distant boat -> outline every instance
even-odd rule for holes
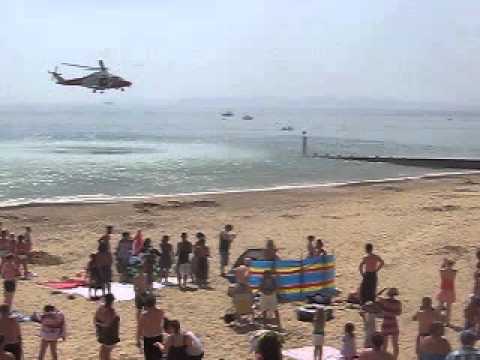
[[[280,129],[283,131],[292,131],[295,129],[291,126],[285,126]]]
[[[448,118],[447,121],[453,121],[453,118]]]
[[[241,118],[244,120],[253,120],[254,118],[255,117],[248,115],[246,115]]]
[[[111,101],[105,101],[104,104],[107,105],[112,105],[115,103]]]
[[[230,117],[234,116],[234,113],[231,111],[227,111],[221,114],[223,117]]]

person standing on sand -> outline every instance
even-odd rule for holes
[[[441,308],[446,308],[446,322],[447,326],[450,325],[451,313],[452,304],[456,301],[455,288],[455,280],[457,272],[453,267],[455,264],[454,260],[444,259],[443,263],[440,270],[440,280],[441,278],[440,290],[437,295],[437,299]]]
[[[382,310],[383,314],[382,330],[382,335],[385,337],[384,348],[386,350],[388,346],[388,338],[391,337],[392,341],[393,351],[393,355],[396,360],[399,354],[399,327],[397,318],[402,312],[402,303],[398,299],[394,298],[399,295],[398,288],[389,288],[387,291],[387,298],[381,298],[378,302]]]
[[[260,308],[262,312],[264,324],[266,324],[268,312],[272,312],[274,313],[278,328],[281,328],[281,323],[280,314],[278,310],[278,304],[277,297],[278,285],[276,280],[271,270],[266,270],[263,275],[259,288],[261,296],[260,297]]]
[[[421,339],[418,350],[418,360],[444,360],[447,355],[451,350],[448,340],[443,337],[444,333],[444,326],[442,322],[433,322],[429,330],[430,335],[426,337]]]
[[[99,248],[103,242],[104,243],[107,245],[109,253],[111,250],[111,245],[110,243],[114,228],[112,225],[108,225],[105,229],[105,234],[104,234],[98,239]]]
[[[32,317],[32,321],[37,322],[41,324],[40,336],[41,340],[40,349],[38,359],[43,360],[45,356],[48,347],[50,347],[52,360],[58,360],[57,349],[57,343],[59,339],[66,340],[66,327],[64,315],[53,306],[51,305],[45,305],[43,314],[38,314],[34,313]]]
[[[2,229],[2,230],[0,233],[0,258],[2,259],[7,255],[9,254],[9,245],[8,232],[6,229]]]
[[[23,268],[23,277],[24,279],[28,279],[30,274],[28,270],[28,261],[31,249],[31,246],[29,242],[25,241],[25,239],[23,235],[19,235],[17,239],[17,258],[19,263]]]
[[[102,295],[105,295],[105,292],[111,293],[112,270],[113,258],[107,243],[103,242],[99,246],[98,251],[95,258],[99,279],[100,284],[102,288]]]
[[[0,336],[4,336],[4,341],[3,343],[5,351],[10,353],[14,356],[15,360],[22,360],[23,356],[22,343],[22,336],[20,327],[16,319],[10,316],[10,307],[6,304],[2,304],[0,307]]]
[[[229,256],[231,245],[235,238],[236,238],[236,234],[233,233],[233,226],[229,224],[224,226],[224,230],[220,232],[219,237],[219,244],[220,266],[220,276],[225,276],[225,268],[229,263]]]
[[[384,350],[384,342],[385,340],[383,335],[379,333],[374,333],[371,339],[372,345],[372,349],[366,349],[360,352],[358,360],[394,360],[394,356],[388,352]]]
[[[188,239],[187,233],[183,232],[181,235],[181,241],[177,245],[176,253],[177,259],[177,274],[178,284],[180,289],[186,289],[188,277],[192,272],[190,260],[190,257],[193,251],[193,245]]]
[[[140,339],[143,338],[143,347],[145,360],[158,360],[163,358],[162,350],[154,344],[163,342],[164,318],[164,311],[156,307],[156,298],[152,295],[148,295],[145,299],[144,305],[145,307],[145,311],[141,316],[139,322],[137,342],[137,346],[140,346]]]
[[[419,346],[421,339],[430,335],[430,330],[433,323],[437,321],[442,321],[443,318],[439,310],[433,308],[432,303],[432,299],[429,297],[425,297],[422,299],[422,303],[419,309],[412,319],[414,321],[418,321],[418,333],[416,341],[416,350],[418,355]]]
[[[132,246],[133,242],[130,236],[130,232],[123,232],[120,240],[117,245],[115,253],[116,261],[117,272],[119,273],[121,282],[126,282],[128,279],[128,270],[129,260],[132,253]]]
[[[307,236],[307,257],[310,258],[315,256],[315,246],[314,242],[315,240],[315,236],[311,235]]]
[[[164,284],[168,284],[168,278],[170,270],[172,266],[173,260],[173,246],[169,242],[170,238],[168,235],[164,235],[161,240],[160,247],[159,265],[160,271],[160,282],[163,282]]]
[[[19,269],[14,254],[8,254],[5,258],[0,265],[0,271],[1,275],[4,280],[4,303],[11,307],[13,303],[13,299],[15,294],[16,288],[16,278],[19,273]]]
[[[374,253],[373,252],[373,245],[368,242],[365,246],[366,254],[362,260],[359,266],[359,271],[362,277],[362,280],[360,288],[360,303],[364,304],[369,301],[375,302],[376,296],[377,287],[378,279],[378,272],[384,267],[384,262],[382,258]]]
[[[197,233],[198,242],[195,246],[194,252],[197,259],[197,270],[196,279],[199,286],[206,288],[208,283],[209,264],[208,260],[210,256],[210,252],[209,248],[206,244],[206,236],[202,233]]]
[[[30,247],[30,250],[34,249],[33,248],[33,242],[32,231],[31,227],[27,226],[26,228],[25,226],[25,231],[23,235],[26,243],[28,243]]]
[[[16,237],[14,233],[10,233],[9,236],[9,249],[8,247],[9,252],[15,256],[16,256],[17,252],[17,244]]]
[[[111,360],[111,353],[116,344],[120,341],[119,335],[120,319],[113,306],[115,298],[111,293],[104,296],[104,304],[99,307],[94,316],[94,324],[96,328],[97,339],[100,344],[99,356],[100,360]]]
[[[316,310],[312,324],[313,326],[313,333],[312,337],[313,339],[314,353],[313,360],[322,360],[323,354],[323,349],[325,337],[325,332],[326,316],[324,308],[321,307]]]

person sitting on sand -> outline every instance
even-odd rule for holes
[[[204,356],[204,348],[202,343],[200,339],[193,332],[189,331],[185,331],[185,334],[190,337],[191,341],[191,344],[187,346],[186,351],[189,360],[202,360]]]
[[[188,277],[192,273],[190,258],[193,251],[193,247],[192,243],[188,239],[188,234],[184,232],[181,235],[181,241],[177,245],[176,253],[177,259],[177,274],[178,284],[180,289],[186,289]]]
[[[14,356],[9,353],[5,352],[4,346],[5,340],[5,336],[1,335],[0,336],[0,360],[13,360],[15,359]]]
[[[159,259],[160,277],[160,281],[164,283],[164,284],[168,284],[168,278],[169,274],[173,261],[173,246],[169,243],[170,237],[167,235],[163,235],[160,245],[160,255]]]
[[[28,279],[30,274],[28,270],[28,261],[31,250],[31,245],[29,242],[25,241],[25,239],[23,235],[19,235],[17,239],[17,257],[19,265],[23,268],[23,277],[24,279]]]
[[[208,260],[210,256],[210,252],[209,248],[206,244],[206,236],[202,233],[197,233],[197,238],[199,239],[194,249],[195,256],[197,259],[197,268],[196,279],[199,287],[207,287],[208,281],[209,268],[209,264]]]
[[[42,314],[33,313],[32,321],[41,323],[40,337],[41,339],[40,349],[38,357],[39,360],[44,360],[48,346],[50,348],[52,360],[58,360],[57,349],[57,343],[59,339],[66,340],[66,327],[64,315],[52,305],[46,305]]]
[[[429,331],[430,335],[421,339],[418,350],[418,356],[419,360],[444,360],[447,355],[451,350],[450,344],[447,339],[443,337],[444,333],[444,326],[442,322],[436,321],[431,324]]]
[[[437,295],[437,299],[441,308],[446,308],[446,317],[445,315],[446,324],[449,325],[450,324],[452,304],[456,301],[455,288],[455,280],[457,272],[454,268],[455,262],[449,259],[444,259],[440,271],[440,280],[441,278],[440,290]]]
[[[96,329],[97,339],[100,344],[99,356],[100,360],[110,360],[112,351],[115,346],[120,340],[119,336],[120,318],[113,306],[113,304],[115,299],[112,293],[104,296],[104,304],[99,307],[96,312],[94,318],[94,324]]]
[[[312,324],[313,326],[313,333],[312,337],[313,339],[314,353],[313,360],[322,360],[325,335],[326,314],[323,307],[318,307],[315,313]]]
[[[15,293],[16,289],[16,279],[19,274],[19,268],[16,260],[14,254],[8,254],[5,258],[0,265],[0,271],[1,275],[4,280],[4,303],[11,307],[12,306]]]
[[[399,352],[399,327],[397,318],[402,312],[402,303],[396,298],[399,294],[398,289],[396,288],[389,288],[387,291],[387,298],[381,298],[378,302],[382,310],[383,314],[382,330],[382,334],[385,338],[384,348],[386,349],[388,346],[388,339],[391,338],[392,342],[394,359],[397,359]]]
[[[307,236],[307,257],[310,258],[315,256],[315,246],[314,242],[315,240],[315,236],[311,235]]]
[[[380,333],[374,333],[371,339],[372,345],[372,349],[368,348],[360,352],[359,356],[359,360],[394,360],[394,356],[390,353],[385,350],[384,341],[385,341],[384,336]]]
[[[344,331],[344,335],[342,338],[342,343],[341,354],[344,360],[354,360],[357,356],[356,344],[355,329],[355,325],[351,322],[345,323]]]
[[[180,323],[178,320],[170,320],[166,326],[166,329],[168,336],[163,345],[161,342],[154,344],[161,349],[161,351],[167,354],[167,360],[185,360],[189,359],[187,352],[188,347],[192,347],[192,340],[185,332],[181,330]]]
[[[21,329],[18,322],[14,317],[10,316],[10,306],[6,304],[2,304],[0,307],[0,336],[4,336],[4,350],[14,356],[15,360],[23,360],[22,337]]]
[[[219,237],[219,244],[220,266],[220,275],[225,277],[225,269],[227,265],[228,267],[229,261],[229,256],[231,245],[237,235],[233,231],[233,226],[229,224],[224,226],[224,230],[220,232]]]
[[[316,240],[315,251],[315,256],[323,256],[327,255],[327,251],[324,248],[324,244],[321,238]]]
[[[369,301],[375,302],[376,298],[377,285],[378,279],[378,273],[382,268],[384,266],[384,262],[382,258],[374,253],[373,252],[373,245],[369,243],[365,245],[366,254],[359,266],[359,270],[362,277],[362,280],[360,288],[360,301],[362,305]]]
[[[133,242],[130,236],[130,232],[123,232],[120,240],[117,245],[116,252],[115,250],[116,264],[117,272],[119,273],[121,282],[126,282],[128,279],[128,271],[129,261],[132,254],[132,250]]]
[[[416,341],[416,349],[418,355],[419,346],[421,339],[430,335],[430,330],[433,323],[437,321],[443,321],[443,318],[439,310],[433,308],[432,303],[432,299],[429,297],[423,297],[421,307],[413,317],[413,321],[418,321],[418,333]]]
[[[138,331],[137,346],[140,346],[140,339],[143,338],[143,347],[145,360],[153,360],[162,359],[163,354],[161,348],[154,344],[163,342],[164,316],[164,311],[156,307],[156,298],[152,295],[148,295],[145,299],[144,305],[145,307],[145,312],[140,316]]]
[[[266,270],[263,275],[259,288],[261,296],[260,297],[260,308],[262,312],[264,324],[266,324],[268,312],[274,312],[276,322],[279,328],[281,328],[281,323],[280,314],[278,310],[278,303],[277,299],[278,285],[276,280],[271,270]]]

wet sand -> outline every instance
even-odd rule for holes
[[[262,246],[267,238],[275,239],[282,258],[300,258],[304,252],[307,234],[313,234],[324,239],[327,249],[337,255],[337,286],[346,294],[359,285],[358,265],[366,242],[372,242],[387,263],[380,275],[380,287],[399,287],[404,308],[401,318],[401,345],[400,359],[413,359],[417,324],[411,320],[423,296],[434,296],[438,290],[439,279],[438,270],[443,258],[448,256],[458,261],[457,300],[453,312],[453,324],[463,325],[462,313],[463,301],[471,290],[478,234],[480,230],[480,176],[469,175],[442,179],[438,178],[407,181],[399,183],[384,183],[325,188],[288,190],[148,200],[161,206],[140,206],[136,203],[40,206],[4,209],[0,210],[0,218],[8,229],[19,233],[26,224],[34,228],[35,248],[63,257],[63,264],[52,266],[34,266],[32,270],[39,275],[34,281],[20,281],[15,301],[17,309],[27,313],[41,310],[44,304],[52,303],[66,313],[69,336],[66,343],[59,345],[60,359],[97,359],[97,346],[92,319],[97,304],[79,297],[71,300],[64,295],[54,295],[47,289],[37,286],[34,282],[74,275],[84,268],[89,254],[96,249],[97,240],[108,223],[116,226],[115,246],[120,232],[141,228],[157,247],[162,234],[170,234],[175,245],[182,231],[190,232],[192,238],[197,230],[206,233],[213,256],[210,269],[212,290],[181,292],[174,287],[161,290],[159,302],[170,318],[179,319],[185,327],[202,336],[206,347],[206,359],[254,359],[248,352],[248,334],[239,333],[224,325],[222,317],[231,304],[226,294],[227,281],[219,277],[217,249],[218,233],[224,223],[233,223],[238,236],[233,246],[231,259],[235,259],[245,248]],[[114,352],[114,359],[142,359],[135,345],[134,302],[120,302],[116,305],[121,317],[121,342]],[[286,348],[311,345],[311,326],[296,320],[294,311],[297,304],[281,304],[281,313],[286,335]],[[340,307],[335,312],[336,319],[328,324],[326,330],[326,345],[339,347],[344,323],[352,320],[357,327],[358,345],[363,342],[362,323],[357,311]],[[27,323],[22,325],[27,358],[35,358],[39,341],[37,324]],[[454,347],[458,345],[456,332],[448,328],[447,335]]]

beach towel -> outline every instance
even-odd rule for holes
[[[314,350],[313,346],[309,346],[305,347],[299,348],[284,350],[283,349],[282,354],[288,358],[296,360],[313,360],[313,354]],[[327,346],[323,346],[323,353],[322,360],[338,360],[342,359],[340,351],[335,348]]]
[[[134,286],[131,284],[126,284],[115,282],[111,282],[111,291],[114,296],[116,301],[126,301],[133,300],[135,297]],[[72,289],[65,289],[59,290],[63,293],[77,295],[81,296],[85,298],[89,298],[89,287],[77,287]],[[152,287],[155,289],[160,289],[164,287],[164,285],[155,282]]]
[[[68,280],[56,281],[49,281],[41,283],[40,284],[49,288],[54,289],[62,290],[63,289],[71,289],[87,285],[86,281],[82,279],[66,279]]]

